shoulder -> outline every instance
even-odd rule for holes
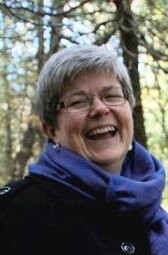
[[[39,201],[43,200],[43,192],[36,185],[35,187],[34,183],[27,177],[24,178],[16,181],[12,181],[1,187],[0,188],[0,213],[7,208],[12,207],[37,207]]]
[[[59,192],[60,188],[59,185],[52,185],[52,182],[46,178],[35,176],[29,175],[24,178],[16,181],[12,181],[8,183],[2,187],[0,187],[0,215],[7,207],[11,212],[11,209],[15,211],[28,211],[32,212],[36,210],[37,212],[39,209],[44,210],[49,210],[52,204],[58,209],[61,208],[67,208],[66,204],[63,198],[62,193]],[[63,194],[65,194],[65,189],[62,190]]]
[[[20,190],[20,188],[22,188],[26,186],[27,186],[27,185],[29,182],[30,181],[26,179],[28,178],[24,178],[19,180],[13,181],[12,181],[8,183],[3,186],[0,187],[0,199],[2,199],[8,196],[9,196],[14,193]]]
[[[23,192],[23,189],[27,188],[29,183],[29,182],[25,177],[24,179],[13,181],[10,182],[1,187],[0,188],[0,202],[10,199],[10,198],[20,192],[21,192],[21,189]]]

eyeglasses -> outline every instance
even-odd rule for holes
[[[69,113],[75,113],[79,112],[86,111],[90,110],[91,106],[92,106],[94,97],[97,97],[108,107],[118,106],[124,104],[126,101],[126,99],[121,88],[119,87],[114,87],[110,89],[109,89],[105,92],[104,92],[100,95],[81,94],[77,94],[65,98],[64,101],[58,103],[56,107],[57,112],[58,111],[62,109],[68,112]]]

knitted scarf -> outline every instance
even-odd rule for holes
[[[162,198],[162,193],[165,183],[165,171],[160,161],[148,152],[143,146],[136,142],[133,142],[132,150],[128,152],[123,165],[121,175],[117,175],[109,173],[87,159],[74,153],[69,149],[62,147],[58,150],[56,150],[52,142],[48,142],[45,151],[40,156],[37,162],[29,166],[29,173],[32,173],[45,176],[63,184],[66,185],[80,193],[89,199],[94,200],[103,200],[105,203],[115,205],[115,207],[119,213],[137,212],[140,216],[146,228],[148,238],[152,253],[152,255],[168,255],[168,214],[162,209],[160,205]]]

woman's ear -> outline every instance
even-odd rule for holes
[[[50,125],[47,123],[42,123],[42,128],[44,133],[48,138],[53,139],[54,139],[56,134],[55,133],[55,127],[51,125]]]

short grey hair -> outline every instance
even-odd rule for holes
[[[37,86],[37,110],[40,117],[41,121],[49,124],[54,125],[56,121],[56,106],[58,103],[59,99],[63,92],[65,87],[70,86],[77,76],[84,72],[91,71],[97,72],[101,71],[106,72],[110,72],[115,75],[121,84],[123,91],[124,95],[129,102],[131,107],[133,108],[135,103],[133,92],[129,75],[127,69],[117,54],[113,50],[104,46],[88,45],[90,46],[82,45],[74,45],[69,47],[62,49],[51,56],[48,60],[44,65],[39,75]]]

